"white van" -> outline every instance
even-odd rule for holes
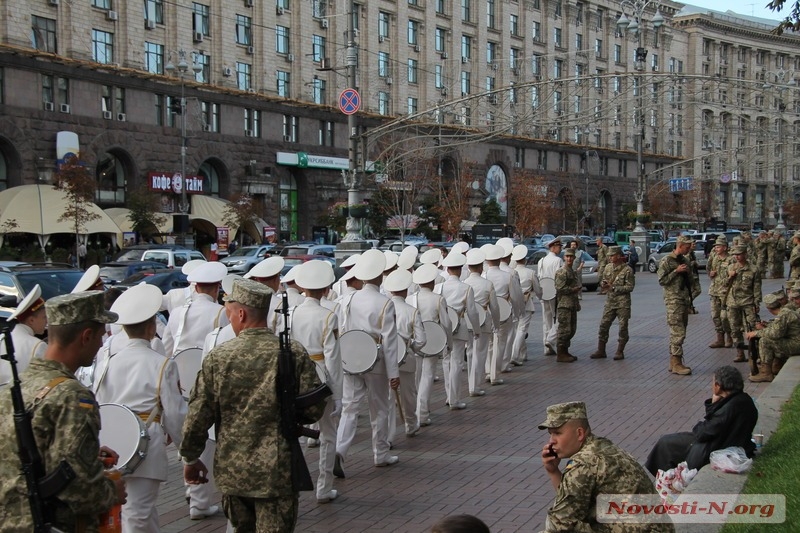
[[[143,261],[154,261],[162,263],[171,268],[180,268],[190,260],[201,260],[206,261],[206,259],[200,251],[190,250],[154,249],[150,249],[143,252],[141,259]]]

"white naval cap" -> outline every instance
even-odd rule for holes
[[[470,248],[469,244],[464,241],[460,241],[456,243],[451,247],[451,253],[454,252],[459,252],[463,254],[467,254],[466,253]]]
[[[385,270],[389,270],[397,266],[399,257],[395,252],[389,251],[388,250],[383,252],[386,259],[386,263]]]
[[[511,258],[515,261],[519,261],[527,258],[528,250],[527,246],[521,244],[514,247]]]
[[[489,250],[491,246],[495,246],[494,245],[490,243],[486,243],[479,248],[481,250],[485,253]]]
[[[295,283],[301,288],[307,290],[325,289],[331,286],[335,280],[335,275],[331,264],[326,261],[320,260],[312,260],[301,264],[296,267]]]
[[[301,263],[290,268],[285,275],[281,277],[281,283],[285,283],[296,282],[296,277],[299,267],[303,264]]]
[[[422,265],[415,270],[412,277],[412,281],[417,284],[421,285],[432,282],[439,276],[440,272],[436,265],[428,263]]]
[[[355,270],[356,269],[352,268],[347,271],[340,277],[340,281],[347,281],[355,278]]]
[[[462,267],[466,262],[466,258],[463,253],[451,251],[447,256],[442,262],[442,266],[447,267]]]
[[[486,247],[485,253],[486,255],[486,260],[498,260],[504,257],[505,253],[504,249],[500,246],[496,245],[489,245],[489,247]]]
[[[160,289],[154,285],[142,283],[133,286],[121,294],[111,307],[111,311],[119,315],[116,325],[132,325],[142,323],[153,317],[160,309],[163,295]]]
[[[483,264],[486,259],[486,255],[484,251],[480,249],[472,249],[467,252],[466,257],[468,265],[476,265]]]
[[[442,253],[440,249],[436,248],[431,248],[423,253],[420,258],[419,261],[424,264],[436,264],[440,261],[442,257]]]
[[[263,260],[258,263],[247,273],[243,276],[245,279],[256,278],[270,278],[280,273],[284,266],[284,259],[279,256],[273,256]]]
[[[228,295],[232,293],[233,287],[234,282],[238,279],[243,279],[241,275],[235,274],[227,274],[222,280],[221,284],[223,292]]]
[[[187,280],[191,283],[204,284],[220,283],[227,273],[227,269],[225,265],[219,262],[214,261],[212,262],[207,262],[194,268],[191,273],[187,276]]]
[[[508,237],[504,237],[497,240],[496,245],[501,246],[504,252],[504,257],[512,254],[514,246],[513,240]]]
[[[383,281],[383,289],[390,292],[399,292],[407,289],[412,283],[412,275],[410,271],[401,269],[398,269],[389,274]]]
[[[199,266],[207,262],[206,260],[202,259],[195,259],[186,262],[181,268],[181,271],[183,274],[188,276],[191,272]]]
[[[22,300],[17,306],[15,310],[10,314],[6,320],[10,321],[18,317],[28,311],[34,312],[44,306],[44,301],[41,296],[41,288],[39,284],[36,284],[33,288]]]
[[[400,269],[409,270],[413,267],[417,260],[418,254],[419,256],[419,251],[416,246],[412,245],[408,245],[402,250],[400,255],[398,258],[397,267]]]
[[[340,266],[342,268],[349,268],[354,267],[356,263],[361,254],[360,253],[356,253],[356,254],[351,255],[344,259]]]
[[[364,252],[358,260],[355,266],[352,270],[356,278],[362,281],[368,281],[380,277],[385,269],[386,259],[382,251],[376,249],[372,249]]]
[[[86,269],[86,270],[76,285],[72,290],[71,293],[83,292],[89,290],[97,284],[99,277],[100,267],[97,265],[93,265]]]

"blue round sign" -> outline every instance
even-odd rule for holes
[[[357,112],[360,108],[361,100],[359,92],[356,89],[348,88],[341,92],[339,99],[339,107],[342,112],[347,115],[351,115]]]

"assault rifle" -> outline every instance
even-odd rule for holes
[[[48,475],[45,474],[44,465],[36,444],[32,426],[32,413],[25,408],[11,333],[17,322],[12,320],[1,330],[7,352],[1,357],[10,363],[13,380],[10,390],[12,398],[14,424],[22,472],[25,477],[27,488],[27,493],[34,525],[33,533],[62,533],[51,525],[50,500],[65,488],[77,475],[66,461],[62,460],[56,469]]]
[[[279,333],[280,346],[278,379],[281,419],[281,432],[289,444],[291,457],[291,477],[293,490],[297,492],[314,490],[313,483],[298,439],[301,435],[317,439],[319,438],[319,431],[304,427],[301,422],[308,421],[304,417],[304,410],[319,403],[332,393],[328,385],[324,384],[305,394],[301,395],[296,394],[298,387],[295,372],[295,356],[291,348],[289,318],[288,295],[284,292],[282,296],[282,308],[280,312],[284,315],[284,329]]]

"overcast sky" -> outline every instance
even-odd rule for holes
[[[780,20],[786,16],[790,11],[786,5],[780,12],[773,12],[766,7],[770,0],[686,0],[684,3],[708,8],[723,12],[731,10],[740,14],[761,17],[776,20]],[[787,4],[794,3],[795,0],[787,0]]]

